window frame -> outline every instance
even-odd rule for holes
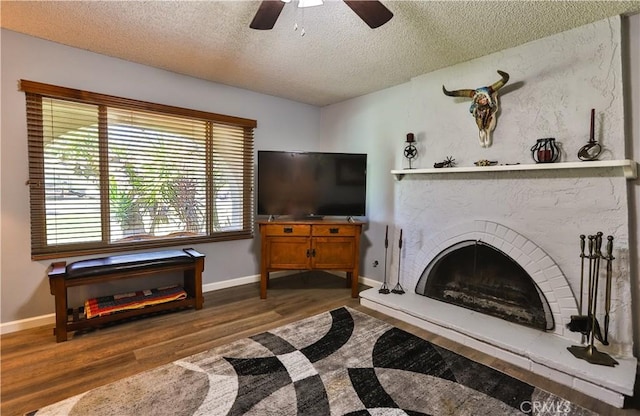
[[[29,179],[27,183],[30,190],[31,254],[32,260],[51,259],[64,257],[137,250],[243,239],[251,239],[254,235],[254,196],[253,192],[254,172],[254,148],[253,131],[257,126],[256,120],[119,97],[20,79],[19,89],[24,92],[27,109],[28,146],[29,156]],[[103,236],[101,241],[84,243],[51,245],[47,243],[45,200],[44,173],[44,139],[42,117],[42,101],[44,97],[55,99],[94,105],[100,108],[113,108],[148,112],[194,119],[220,125],[242,128],[242,148],[237,161],[242,163],[242,198],[238,198],[242,205],[242,229],[230,231],[213,231],[210,226],[204,235],[192,236],[166,237],[114,242],[106,241],[104,232],[105,220],[110,214],[101,210]],[[211,221],[212,214],[210,209],[212,195],[213,175],[207,174],[207,207],[206,211],[207,222]],[[40,119],[28,108],[33,99],[40,100]],[[106,128],[102,128],[105,121],[100,115],[100,134],[106,138]],[[108,189],[101,186],[100,199],[108,198]],[[108,173],[101,163],[100,172],[101,182]],[[210,133],[206,139],[208,147],[212,147],[212,137]],[[211,167],[212,158],[203,156],[208,166]],[[105,148],[100,148],[101,159],[105,154]]]

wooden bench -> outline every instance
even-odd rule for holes
[[[57,342],[66,341],[68,332],[97,327],[107,323],[143,314],[173,309],[194,307],[197,311],[203,307],[202,282],[202,273],[204,269],[204,255],[193,249],[184,249],[122,255],[78,261],[68,265],[64,262],[55,262],[51,264],[48,273],[51,294],[55,297],[56,326],[54,330]],[[159,273],[183,271],[183,287],[187,294],[185,299],[147,306],[143,308],[123,311],[109,315],[87,319],[76,309],[70,310],[68,306],[68,288],[76,286],[90,285],[124,279],[143,277]]]

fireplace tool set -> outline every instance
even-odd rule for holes
[[[402,238],[402,228],[400,231],[399,243],[398,260],[398,281],[395,287],[390,291],[387,285],[387,265],[388,239],[388,227],[387,225],[385,236],[385,250],[384,273],[384,280],[382,285],[379,290],[379,293],[384,294],[389,294],[390,292],[396,294],[404,294],[405,292],[400,283],[400,266],[401,260]]]
[[[603,232],[599,232],[595,235],[580,235],[581,261],[581,274],[579,308],[580,315],[573,315],[568,325],[569,331],[582,333],[583,345],[586,339],[588,345],[572,346],[567,348],[576,358],[583,359],[592,364],[614,366],[619,363],[606,353],[597,350],[594,344],[595,338],[604,345],[609,345],[608,338],[610,315],[612,275],[612,261],[616,258],[612,256],[613,248],[613,236],[607,236],[606,255],[601,252]],[[599,285],[601,260],[606,260],[605,291],[604,299],[605,303],[604,326],[602,330],[596,316]],[[588,259],[587,288],[587,296],[586,315],[584,302],[585,264]],[[588,239],[588,253],[584,253],[587,244],[585,239]]]

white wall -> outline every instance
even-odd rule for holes
[[[0,239],[1,273],[1,319],[2,323],[53,313],[53,297],[49,292],[46,270],[51,261],[30,261],[30,244],[29,194],[24,182],[28,179],[27,138],[24,92],[18,91],[18,79],[24,79],[118,96],[253,119],[257,120],[258,126],[255,132],[255,149],[282,149],[315,150],[319,142],[320,110],[316,107],[240,89],[212,83],[42,40],[2,29],[1,36],[1,187],[1,210],[2,226]],[[259,242],[255,239],[203,244],[193,247],[207,255],[203,280],[205,284],[241,277],[253,276],[259,273]]]
[[[408,83],[394,87],[331,106],[324,107],[321,111],[321,140],[328,150],[339,150],[367,153],[367,222],[361,243],[361,276],[383,281],[385,253],[384,244],[386,226],[389,226],[389,235],[393,235],[393,178],[388,172],[397,167],[396,155],[398,150],[403,148],[408,126],[408,114],[404,99],[410,91]],[[386,275],[391,276],[391,271],[388,265]],[[377,267],[372,266],[377,261]]]

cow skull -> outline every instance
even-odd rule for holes
[[[497,91],[509,81],[509,74],[505,72],[498,70],[501,79],[489,86],[475,89],[466,89],[451,91],[447,91],[443,84],[443,91],[445,95],[455,97],[468,97],[472,99],[472,104],[470,108],[470,112],[474,117],[479,130],[479,139],[481,147],[487,147],[491,146],[491,133],[495,127],[496,121],[496,113],[499,109],[498,102]]]

